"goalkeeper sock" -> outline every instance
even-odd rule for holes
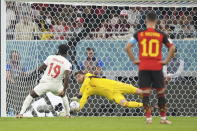
[[[143,105],[143,103],[136,102],[132,101],[128,101],[130,102],[125,102],[124,106],[127,107],[131,108],[138,107],[142,107]]]
[[[20,114],[24,114],[26,110],[29,106],[31,103],[33,99],[34,98],[30,95],[28,95],[25,99],[23,103],[22,110],[21,108]]]
[[[68,99],[66,95],[62,98],[64,106],[66,111],[66,115],[69,116],[70,116],[70,108]]]

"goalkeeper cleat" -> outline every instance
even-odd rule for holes
[[[16,118],[23,118],[23,115],[22,114],[18,114],[17,116],[16,114]]]
[[[162,120],[161,119],[160,124],[168,124],[168,125],[172,124],[172,122],[168,120]]]

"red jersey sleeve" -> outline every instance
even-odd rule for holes
[[[167,35],[165,34],[164,33],[163,42],[167,48],[171,47],[173,44],[171,40],[169,40]]]

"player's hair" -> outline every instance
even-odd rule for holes
[[[85,73],[84,72],[80,70],[80,71],[75,72],[74,76],[79,75],[77,74],[81,74],[85,75]]]
[[[148,13],[146,17],[146,20],[149,21],[153,22],[157,20],[157,16],[155,12],[152,11]]]
[[[68,49],[69,51],[69,46],[65,44],[62,44],[58,46],[58,54],[63,55],[67,55]]]

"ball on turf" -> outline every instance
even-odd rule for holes
[[[72,101],[70,104],[71,111],[72,110],[79,110],[80,104],[76,101]]]

